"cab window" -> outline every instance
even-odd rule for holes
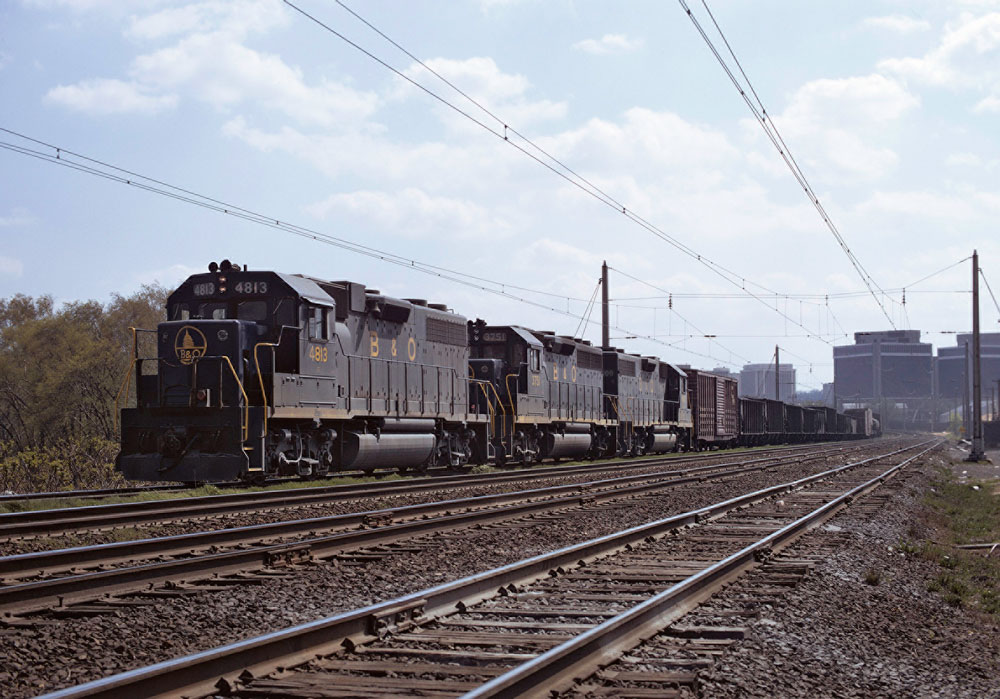
[[[284,326],[296,326],[295,315],[295,302],[291,299],[285,298],[278,301],[274,310],[273,321],[274,326],[279,329]]]
[[[190,312],[187,304],[181,303],[177,303],[170,306],[169,320],[188,320],[190,317]]]
[[[308,320],[308,331],[310,339],[319,340],[323,340],[327,339],[327,309],[316,306],[307,306]]]
[[[266,301],[256,300],[258,301],[243,301],[238,304],[237,309],[237,318],[243,320],[266,322],[268,318],[268,310]]]
[[[198,318],[203,319],[210,319],[219,320],[227,318],[227,303],[204,303],[199,306]]]
[[[540,370],[540,350],[532,348],[533,349],[529,349],[529,367],[531,371],[536,372]]]

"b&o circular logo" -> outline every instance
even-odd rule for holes
[[[186,325],[181,328],[175,337],[174,347],[176,356],[182,364],[189,365],[201,357],[205,355],[207,348],[207,341],[205,335],[198,329],[190,325]]]

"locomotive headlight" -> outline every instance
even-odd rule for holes
[[[228,331],[224,329],[220,329],[217,333],[217,337],[219,341],[224,341],[228,339]]]

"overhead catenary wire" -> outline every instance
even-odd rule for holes
[[[663,292],[659,287],[647,281],[643,280],[616,268],[608,266],[609,270],[614,271],[627,278]],[[709,339],[715,338],[714,336],[706,334],[690,321],[670,306],[669,311],[703,335],[702,336]],[[724,350],[748,363],[750,361],[717,342],[716,343]]]
[[[778,308],[772,306],[761,296],[746,288],[747,283],[770,294],[781,294],[738,274],[704,256],[644,218],[525,137],[504,120],[497,116],[446,80],[374,26],[342,2],[338,3],[392,44],[450,86],[502,126],[502,131],[487,124],[414,79],[289,0],[282,0],[285,4],[326,31],[330,33],[434,99],[509,145],[567,182],[628,218],[633,222],[701,264],[728,283],[738,288],[765,306],[808,332],[806,328]],[[525,143],[527,147],[516,142],[510,135],[515,135]],[[816,337],[819,341],[829,344],[824,338]]]
[[[1000,316],[1000,304],[998,304],[997,299],[994,294],[991,288],[983,270],[981,266],[979,269],[980,275],[984,282],[991,298],[993,301],[998,313],[998,316]],[[998,322],[1000,322],[1000,317],[998,317]]]
[[[701,0],[704,6],[757,103],[757,106],[750,98],[742,84],[703,27],[685,0],[677,0],[717,60],[767,136],[777,150],[784,161],[861,278],[873,298],[892,327],[896,327],[894,321],[876,292],[882,290],[847,244],[832,218],[825,208],[798,164],[752,85],[730,44],[707,4],[707,0]]]
[[[588,323],[593,310],[596,305],[596,300],[597,294],[600,290],[602,282],[602,279],[599,278],[591,297],[580,320],[573,334],[573,337],[578,337],[583,327]]]
[[[1,149],[132,187],[178,201],[336,247],[466,286],[577,320],[577,314],[512,293],[508,289],[524,289],[519,287],[408,258],[292,223],[233,204],[129,170],[108,163],[0,126],[1,131],[50,149],[51,153],[0,140]],[[733,363],[706,353],[675,346],[642,333],[638,333],[615,325],[613,329],[639,339],[645,340],[689,354],[732,365]],[[598,325],[588,318],[587,325]]]

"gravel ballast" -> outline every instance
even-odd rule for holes
[[[849,509],[831,522],[837,529],[810,535],[814,537],[833,536],[847,540],[817,565],[805,580],[748,624],[748,639],[730,646],[714,666],[698,675],[697,694],[708,697],[837,696],[841,697],[902,696],[1000,697],[1000,626],[996,618],[971,610],[950,606],[938,594],[928,591],[928,583],[941,571],[939,566],[914,554],[905,543],[933,536],[922,525],[922,497],[947,462],[938,452],[900,480],[895,497],[872,517]]]

